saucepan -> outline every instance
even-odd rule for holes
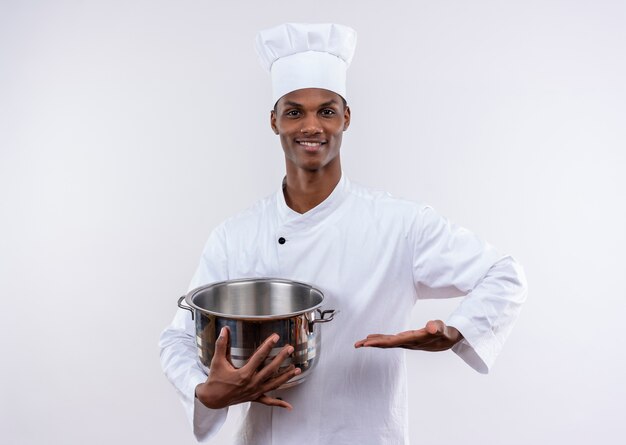
[[[213,357],[215,342],[223,326],[228,326],[230,330],[231,348],[231,361],[235,367],[242,367],[261,344],[275,332],[281,337],[263,364],[269,363],[285,345],[291,345],[295,350],[281,365],[278,372],[282,371],[292,364],[301,369],[301,373],[279,387],[288,388],[302,383],[310,374],[320,358],[321,333],[320,324],[332,321],[337,311],[321,309],[324,298],[324,293],[307,283],[275,278],[256,278],[223,281],[199,287],[178,299],[178,307],[190,311],[196,327],[196,343],[200,361],[207,371]]]

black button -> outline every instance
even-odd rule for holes
[[[286,240],[284,237],[280,237],[278,240],[279,244],[285,244]]]

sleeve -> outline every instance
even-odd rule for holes
[[[413,244],[413,276],[418,298],[446,298],[464,296],[463,300],[445,323],[460,331],[464,338],[451,349],[479,373],[488,373],[501,349],[517,318],[527,294],[526,278],[521,267],[511,256],[502,255],[492,246],[482,241],[470,231],[455,225],[439,215],[429,206],[423,206],[419,210],[409,234]]]
[[[187,416],[192,426],[194,435],[199,442],[206,442],[219,430],[226,420],[228,408],[214,410],[206,407],[195,397],[195,387],[206,380],[207,376],[198,358],[195,337],[195,325],[191,318],[191,314],[188,310],[178,309],[171,324],[161,333],[159,344],[161,365],[164,373],[175,388],[186,411]],[[190,285],[190,290],[205,284],[228,279],[228,272],[226,250],[225,246],[226,238],[222,226],[213,231],[206,244],[198,267]]]

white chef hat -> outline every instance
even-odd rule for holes
[[[316,24],[286,23],[258,32],[256,39],[256,49],[264,68],[270,71],[272,82],[272,97],[275,104],[284,94],[303,88],[321,88],[335,92],[346,99],[346,71],[352,59],[356,45],[356,33],[352,28],[337,24]]]

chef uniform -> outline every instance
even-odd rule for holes
[[[236,439],[236,444],[283,444],[303,441],[309,445],[370,444],[408,444],[408,429],[405,349],[354,348],[354,342],[372,333],[394,333],[419,327],[409,326],[411,310],[417,299],[465,296],[445,323],[458,329],[465,337],[451,349],[478,372],[487,374],[511,329],[526,295],[525,277],[519,265],[509,256],[503,255],[465,229],[450,223],[427,205],[397,199],[384,192],[375,192],[351,181],[343,173],[338,185],[322,203],[301,215],[287,206],[282,189],[216,227],[209,237],[190,288],[224,280],[258,277],[276,277],[311,283],[325,294],[324,308],[339,310],[333,321],[322,326],[319,364],[301,385],[271,393],[293,405],[293,411],[256,403],[237,405],[243,411],[240,431]],[[325,88],[345,96],[345,70],[351,59],[356,41],[355,31],[343,26],[287,24],[260,33],[256,43],[262,60],[270,64],[275,100],[295,89],[310,87]],[[197,440],[206,441],[221,427],[230,408],[211,410],[195,399],[195,387],[208,379],[197,357],[194,324],[188,311],[179,310],[160,340],[162,366],[186,408]],[[313,73],[301,67],[316,67]],[[335,74],[326,79],[329,70]]]

